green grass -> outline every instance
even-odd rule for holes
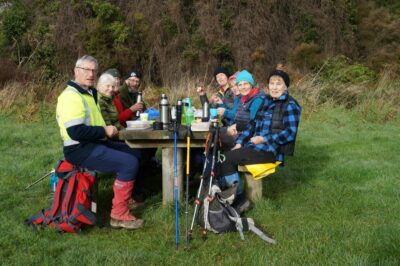
[[[400,265],[400,190],[399,171],[400,124],[398,119],[387,124],[367,124],[358,119],[357,114],[338,108],[324,108],[302,121],[298,138],[295,157],[287,159],[286,166],[264,180],[264,196],[247,215],[255,219],[257,225],[273,235],[279,241],[276,246],[268,245],[253,234],[247,233],[243,242],[237,233],[219,235],[209,234],[208,240],[204,242],[197,226],[189,252],[184,251],[184,207],[182,203],[180,220],[181,244],[179,251],[175,251],[174,210],[172,205],[161,207],[161,190],[148,198],[146,207],[138,215],[145,220],[145,228],[136,231],[113,230],[106,226],[86,228],[81,235],[67,234],[61,235],[50,229],[34,232],[24,226],[23,221],[48,205],[49,185],[47,180],[25,191],[25,186],[48,171],[61,155],[61,146],[55,121],[18,124],[10,117],[0,116],[1,129],[0,140],[0,262],[6,265],[74,265],[264,265],[268,264],[277,265]],[[111,188],[112,179],[100,179],[100,214],[102,223],[106,225],[112,195]]]

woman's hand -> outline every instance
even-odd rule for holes
[[[228,127],[227,130],[227,134],[230,136],[236,136],[237,134],[236,124],[232,124],[234,125]]]
[[[254,136],[256,137],[252,137],[250,140],[251,143],[256,144],[254,145],[260,144],[265,142],[264,138],[260,136]]]
[[[223,117],[225,110],[225,108],[219,107],[221,108],[217,108],[217,112],[220,117]]]

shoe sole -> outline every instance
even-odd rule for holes
[[[123,223],[117,220],[111,219],[110,222],[110,226],[115,229],[119,229],[121,228],[131,230],[133,230],[141,228],[143,225],[143,221],[139,219],[135,220],[134,221],[138,222],[132,227],[126,226],[122,224]]]

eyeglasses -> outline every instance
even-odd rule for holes
[[[81,67],[77,67],[79,66],[75,67],[83,70],[87,72],[97,73],[97,69],[92,69]]]

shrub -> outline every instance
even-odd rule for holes
[[[229,61],[233,59],[231,48],[230,50],[229,44],[225,43],[217,42],[212,47],[212,51],[215,56],[221,61]]]
[[[24,6],[18,3],[14,3],[3,12],[1,16],[2,23],[0,24],[7,41],[11,43],[15,40],[20,42],[24,34],[27,30],[29,26],[30,22],[29,10]]]
[[[342,56],[338,56],[326,60],[321,68],[320,77],[323,81],[339,83],[355,83],[368,82],[376,80],[377,76],[376,72],[369,68],[361,64],[357,63],[352,64],[349,58]]]
[[[314,43],[301,43],[301,44],[294,48],[289,54],[289,58],[290,62],[301,69],[305,70],[308,69],[314,69],[319,65],[322,63],[323,56],[322,53],[320,46]]]
[[[297,25],[298,30],[302,34],[298,37],[297,41],[308,43],[314,43],[318,41],[320,37],[318,33],[317,25],[314,20],[312,14],[306,13],[308,14],[304,14],[300,17],[299,22]]]
[[[176,23],[172,20],[171,16],[167,15],[168,14],[163,14],[162,17],[161,25],[164,39],[166,40],[164,41],[168,41],[174,38],[178,33],[178,28]]]

